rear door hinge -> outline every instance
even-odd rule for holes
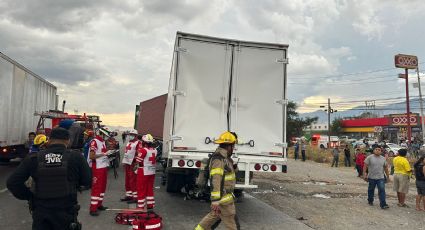
[[[277,64],[278,63],[285,64],[289,64],[289,60],[287,59],[276,59]]]
[[[186,93],[182,91],[174,91],[173,94],[173,96],[186,96]]]
[[[288,104],[288,100],[286,99],[280,99],[282,100],[277,100],[276,103],[283,105],[287,105]]]

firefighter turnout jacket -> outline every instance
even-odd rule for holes
[[[222,205],[230,204],[234,202],[234,197],[233,192],[235,188],[236,180],[235,170],[233,167],[233,161],[225,149],[218,147],[216,151],[213,155],[211,159],[209,171],[210,171],[211,197],[211,201],[214,202],[218,201]],[[222,157],[214,157],[214,154],[218,154]]]
[[[67,150],[65,145],[57,144],[52,144],[47,149],[41,151],[36,154],[26,157],[11,176],[7,179],[7,186],[10,192],[18,199],[32,201],[33,209],[42,208],[61,208],[63,209],[70,208],[77,204],[77,187],[83,186],[89,188],[92,181],[90,170],[85,159],[79,152]],[[35,185],[35,193],[31,192],[29,188],[26,187],[24,183],[30,176],[34,179]]]

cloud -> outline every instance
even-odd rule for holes
[[[425,56],[423,46],[413,39],[406,42],[400,41],[404,34],[421,38],[420,23],[425,5],[420,1],[393,1],[301,0],[265,0],[261,1],[249,0],[228,1],[224,0],[180,0],[146,0],[142,1],[130,0],[117,1],[109,0],[74,1],[60,0],[2,0],[0,4],[0,51],[4,53],[58,86],[61,100],[67,100],[67,109],[101,113],[104,117],[110,115],[127,124],[134,122],[130,116],[118,114],[132,114],[135,106],[141,101],[166,93],[172,58],[176,31],[181,31],[235,39],[289,44],[289,59],[288,74],[289,82],[288,95],[290,99],[302,102],[306,97],[337,97],[346,98],[364,91],[374,93],[377,84],[384,89],[392,88],[397,94],[401,89],[395,79],[382,83],[372,83],[373,79],[395,73],[390,71],[360,76],[345,77],[343,73],[356,72],[392,66],[390,53],[398,51],[417,52],[420,58]],[[367,84],[357,84],[356,78],[364,80]]]

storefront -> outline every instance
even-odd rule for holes
[[[358,139],[367,137],[380,140],[387,140],[394,143],[398,143],[402,140],[407,140],[407,118],[406,114],[391,114],[383,117],[377,118],[346,119],[342,121],[342,128],[343,132],[347,135]],[[410,114],[410,121],[412,129],[412,139],[421,139],[422,132],[420,124],[420,116],[417,114]]]

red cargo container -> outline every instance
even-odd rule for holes
[[[137,122],[137,129],[140,134],[144,134],[149,133],[156,139],[162,139],[163,135],[164,117],[165,108],[167,99],[167,94],[163,94],[165,95],[158,96],[154,98],[141,102],[140,104]]]

